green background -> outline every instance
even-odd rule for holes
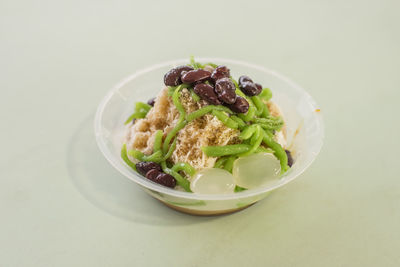
[[[0,148],[0,266],[400,266],[400,216],[399,137],[400,31],[399,1],[89,1],[2,1],[0,5],[0,108],[1,128]],[[140,69],[162,61],[186,57],[190,55],[232,58],[262,65],[284,74],[305,88],[322,108],[326,131],[324,147],[314,164],[298,179],[275,192],[265,200],[241,212],[221,217],[195,217],[176,212],[165,207],[111,167],[97,149],[93,134],[93,116],[98,103],[110,88],[124,77]]]

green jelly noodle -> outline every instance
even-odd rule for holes
[[[152,161],[160,164],[164,172],[173,176],[176,180],[178,185],[188,192],[191,192],[189,180],[184,177],[194,177],[197,172],[191,165],[185,162],[179,162],[172,166],[169,159],[176,148],[178,140],[178,133],[189,123],[207,114],[211,114],[221,121],[225,126],[239,131],[239,139],[241,143],[222,146],[209,146],[201,147],[201,149],[207,156],[217,158],[213,168],[223,169],[231,173],[233,168],[234,162],[239,158],[249,156],[256,153],[269,153],[274,155],[279,160],[282,175],[289,169],[287,155],[283,147],[274,140],[274,133],[282,129],[284,123],[281,117],[271,117],[268,107],[265,103],[272,98],[272,94],[271,90],[264,87],[259,95],[249,97],[241,91],[237,82],[233,77],[230,77],[236,88],[236,94],[246,99],[249,104],[249,110],[245,113],[235,113],[227,107],[222,105],[206,105],[199,109],[191,113],[187,114],[180,100],[182,88],[187,88],[191,96],[195,102],[199,102],[202,98],[194,92],[192,85],[186,84],[168,87],[168,96],[172,98],[173,103],[179,113],[179,118],[173,129],[164,138],[164,133],[161,129],[154,133],[154,137],[153,154],[147,155],[137,150],[127,150],[126,144],[123,145],[121,151],[121,157],[126,164],[136,171],[136,167],[135,163],[131,161],[129,157],[133,158],[139,161]],[[125,121],[126,125],[135,119],[141,119],[146,117],[152,106],[142,102],[135,103],[134,113]],[[218,65],[211,63],[202,64],[195,61],[193,55],[188,65],[196,69],[204,68],[207,65],[216,68]],[[247,189],[236,185],[234,192],[239,192]]]

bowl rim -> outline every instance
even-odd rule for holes
[[[233,200],[251,197],[263,194],[278,188],[288,183],[301,175],[313,162],[321,150],[323,144],[324,134],[324,126],[321,112],[316,116],[318,128],[320,132],[321,139],[313,153],[313,157],[305,165],[301,166],[296,175],[291,176],[286,179],[282,179],[277,183],[270,185],[230,194],[200,194],[181,191],[162,186],[153,182],[134,172],[128,171],[129,166],[124,163],[118,158],[114,157],[114,153],[109,150],[104,139],[102,132],[101,120],[106,106],[116,91],[129,82],[142,75],[157,69],[168,66],[187,63],[188,59],[175,59],[155,64],[137,71],[123,79],[109,90],[100,102],[95,115],[94,122],[94,131],[97,144],[103,155],[112,166],[124,176],[147,189],[172,196],[189,199],[200,200]],[[310,103],[317,108],[317,104],[308,92],[288,78],[277,72],[269,69],[262,66],[238,60],[222,58],[199,58],[195,59],[202,62],[221,62],[241,65],[261,71],[266,73],[284,81],[294,89],[307,96]],[[283,176],[290,174],[290,171]]]

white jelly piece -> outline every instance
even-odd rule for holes
[[[235,187],[234,178],[232,174],[225,170],[217,168],[207,168],[200,171],[195,174],[192,181],[190,185],[190,189],[195,193],[204,194],[226,194],[233,193]]]
[[[250,189],[270,184],[279,180],[280,172],[280,163],[273,154],[265,153],[259,153],[244,157],[239,158],[234,162],[233,169],[233,175],[235,179],[235,183],[239,186],[245,188]]]

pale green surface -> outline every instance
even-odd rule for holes
[[[0,111],[2,125],[0,147],[0,266],[296,266],[400,266],[400,203],[399,146],[400,56],[400,1],[251,1],[229,2],[204,1],[191,4],[187,1],[155,3],[145,1],[135,4],[130,1],[0,1],[0,86],[1,90]],[[96,106],[105,93],[118,81],[136,70],[161,61],[185,57],[191,54],[234,58],[267,66],[288,76],[308,90],[320,105],[324,114],[326,129],[325,145],[316,162],[298,179],[247,210],[229,216],[202,218],[180,214],[163,206],[113,169],[100,154],[93,139],[92,122]]]

